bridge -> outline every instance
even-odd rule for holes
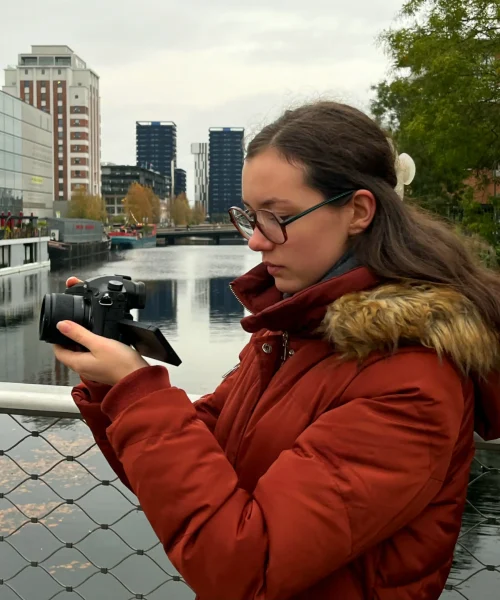
[[[221,240],[235,241],[239,241],[244,244],[244,240],[236,230],[233,225],[198,225],[200,226],[182,227],[160,228],[157,231],[157,245],[175,245],[177,240],[189,238],[196,238],[200,240],[206,240],[217,245],[221,244]]]

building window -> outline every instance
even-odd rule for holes
[[[35,263],[37,260],[37,244],[35,243],[26,243],[28,244],[24,244],[24,264],[28,264]]]
[[[58,75],[61,75],[62,73],[61,69],[58,69]]]
[[[58,120],[58,126],[63,126],[63,120],[64,119],[60,118]]]
[[[61,106],[56,107],[58,108],[57,112],[59,113],[57,114],[63,114],[63,107]]]
[[[10,245],[6,246],[0,246],[0,268],[6,267],[10,267],[10,252],[11,246]],[[0,289],[1,292],[0,296],[0,300],[5,300],[4,293],[6,289],[2,286]]]
[[[63,192],[64,190],[64,183],[59,183],[59,192]]]
[[[42,69],[41,72],[42,75],[45,75],[45,69]]]
[[[25,75],[28,75],[29,71],[28,69],[25,69]]]

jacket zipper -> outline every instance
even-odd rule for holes
[[[288,356],[288,350],[289,336],[288,332],[284,331],[282,335],[283,341],[283,345],[282,364],[286,361],[286,360]]]
[[[254,314],[240,299],[234,291],[232,286],[233,285],[229,284],[229,287],[232,293],[241,306],[251,314],[253,315]]]

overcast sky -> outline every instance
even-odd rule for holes
[[[367,107],[370,86],[387,74],[388,62],[375,40],[377,35],[391,25],[404,0],[88,0],[84,2],[53,0],[17,0],[3,3],[0,13],[2,32],[0,39],[0,85],[4,84],[3,67],[17,63],[17,54],[29,51],[33,44],[64,44],[69,46],[99,75],[102,113],[102,161],[129,164],[135,163],[135,120],[163,120],[176,122],[178,130],[178,165],[188,171],[188,193],[193,196],[193,158],[190,154],[190,142],[208,141],[208,128],[212,126],[243,126],[249,135],[290,105],[321,96],[342,100],[363,108]]]

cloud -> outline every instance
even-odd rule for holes
[[[370,86],[385,75],[388,64],[382,52],[375,44],[376,35],[390,25],[403,0],[359,0],[349,3],[332,0],[254,0],[250,3],[239,0],[187,0],[183,3],[172,0],[88,0],[83,4],[46,0],[42,10],[37,0],[20,0],[2,7],[2,36],[0,40],[0,66],[16,63],[18,53],[28,52],[32,44],[67,44],[99,74],[102,112],[102,159],[119,163],[133,163],[135,159],[135,120],[176,121],[178,128],[178,165],[188,170],[188,189],[193,190],[193,159],[189,154],[190,142],[207,140],[209,126],[244,126],[249,134],[280,113],[283,108],[319,96],[333,97],[366,109]]]

